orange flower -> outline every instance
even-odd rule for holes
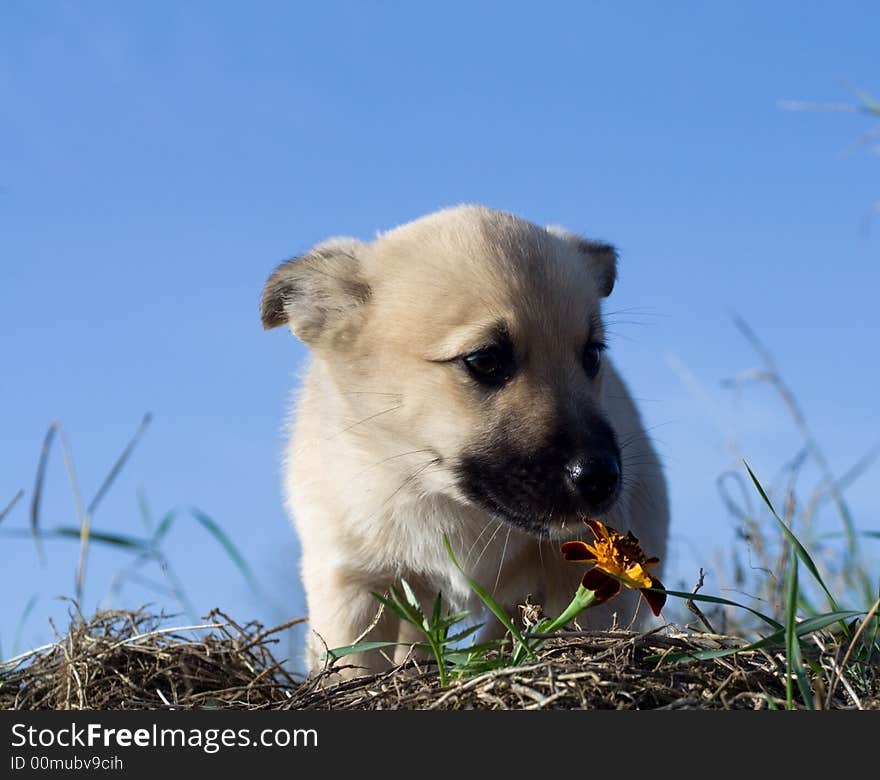
[[[666,595],[650,589],[663,588],[662,583],[647,570],[659,562],[659,558],[654,557],[648,558],[641,548],[636,537],[630,532],[624,535],[598,521],[584,518],[584,522],[592,531],[595,538],[593,545],[582,541],[570,541],[562,544],[561,551],[566,561],[595,563],[584,575],[582,585],[587,590],[595,592],[597,602],[607,601],[620,593],[622,585],[631,589],[639,590],[655,616],[659,616],[666,599]]]

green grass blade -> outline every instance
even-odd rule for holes
[[[438,592],[435,599],[432,614],[432,624],[436,626],[441,623],[442,613],[442,596],[441,592]]]
[[[880,103],[869,93],[865,90],[855,85],[850,85],[849,88],[859,99],[862,103],[861,107],[864,112],[880,116]]]
[[[148,540],[123,534],[97,531],[89,529],[89,540],[107,545],[145,552],[151,548]],[[80,539],[82,530],[78,527],[62,526],[52,530],[48,535]]]
[[[789,710],[794,709],[792,677],[796,678],[801,695],[808,708],[813,709],[813,699],[804,667],[802,663],[800,641],[797,632],[798,573],[799,563],[797,557],[792,556],[787,577],[786,592],[785,625],[784,633],[786,664],[786,703]]]
[[[31,532],[41,565],[45,565],[45,554],[41,536],[41,532],[39,523],[41,503],[45,478],[51,446],[59,426],[58,421],[54,421],[49,427],[44,438],[38,463],[31,503],[30,522]]]
[[[166,513],[160,521],[152,537],[153,544],[158,547],[161,542],[171,529],[177,517],[177,510],[173,509]]]
[[[20,650],[21,638],[26,624],[39,599],[39,594],[33,594],[28,600],[21,614],[17,623],[13,639],[12,650],[12,656],[16,656]]]
[[[421,603],[406,580],[402,578],[401,584],[408,605],[421,626],[426,633],[431,631],[431,627],[423,611]]]
[[[152,547],[148,553],[158,565],[174,596],[191,619],[193,623],[198,623],[198,614],[184,587],[182,582],[167,559],[161,551]]]
[[[448,663],[458,665],[492,664],[500,666],[507,665],[507,660],[502,657],[498,659],[491,659],[485,658],[487,654],[500,649],[500,640],[494,640],[494,641],[477,644],[461,650],[454,650],[446,653],[445,657]]]
[[[473,591],[493,614],[515,638],[519,645],[527,655],[534,657],[534,653],[521,633],[504,610],[486,590],[466,574],[457,561],[448,538],[444,535],[444,545],[450,559],[458,570],[464,577]]]
[[[23,489],[20,489],[4,508],[0,512],[0,522],[2,522],[11,512],[18,502],[25,494]]]
[[[872,618],[873,628],[868,632],[864,641],[866,648],[866,657],[865,662],[869,664],[874,662],[874,654],[880,654],[880,615],[876,615]]]
[[[372,591],[370,594],[382,604],[393,614],[404,621],[412,622],[410,616],[393,600],[385,596]]]
[[[415,625],[426,634],[429,629],[426,626],[423,613],[420,606],[416,606],[411,603],[408,598],[393,586],[389,590],[391,598],[403,612],[407,620]]]
[[[481,623],[469,627],[461,631],[447,637],[447,642],[450,643],[460,641],[465,638],[474,634],[484,625]]]
[[[455,663],[461,663],[461,657],[466,657],[472,659],[489,660],[484,658],[487,653],[499,650],[503,644],[503,640],[494,640],[476,644],[458,650],[453,650],[446,654],[447,659],[456,659]]]
[[[845,538],[848,536],[846,532],[840,531],[835,532],[828,532],[821,534],[816,537],[817,540],[823,540],[839,538]],[[855,530],[855,536],[860,537],[858,536],[869,538],[880,539],[880,531],[870,530]]]
[[[801,638],[809,634],[827,627],[833,623],[851,619],[866,614],[863,610],[845,610],[837,612],[833,612],[803,620],[797,623],[797,635]]]
[[[654,588],[649,589],[651,590],[671,596],[683,598],[690,600],[725,605],[742,609],[747,611],[754,615],[775,629],[783,629],[782,624],[770,617],[750,607],[724,598],[692,593]]]
[[[772,645],[777,645],[784,642],[786,629],[782,629],[758,641],[735,648],[724,648],[692,652],[671,653],[666,655],[655,654],[644,659],[649,662],[667,661],[671,662],[701,660],[709,660],[760,649]],[[796,630],[797,637],[801,638],[835,623],[865,614],[865,611],[841,611],[811,618],[797,623]]]
[[[461,612],[459,613],[451,614],[440,619],[436,625],[446,628],[452,627],[454,625],[469,617],[469,612]]]
[[[825,593],[832,610],[840,612],[840,608],[824,581],[817,567],[809,553],[777,513],[765,491],[747,463],[744,461],[746,469],[762,499],[770,510],[787,540],[791,543],[797,555]]]
[[[332,649],[327,651],[327,657],[334,660],[353,654],[368,652],[373,650],[390,647],[395,647],[401,645],[401,643],[388,641],[368,641]]]
[[[444,656],[442,642],[443,628],[430,625],[423,611],[421,604],[406,580],[401,580],[401,586],[404,592],[403,596],[392,586],[390,593],[391,597],[408,616],[409,621],[418,627],[424,634],[430,646],[431,651],[437,663],[440,687],[445,687],[448,679],[446,660]]]
[[[258,592],[259,590],[257,583],[246,561],[231,540],[215,520],[194,506],[190,510],[195,519],[208,531],[223,548],[238,569],[253,591]]]
[[[150,510],[149,503],[145,494],[142,490],[138,489],[136,494],[141,521],[147,533],[151,535],[153,534],[153,525],[152,514]]]
[[[866,631],[866,635],[863,640],[866,656],[864,660],[866,664],[871,664],[875,653],[880,654],[880,613],[875,613],[872,619],[873,628]],[[880,599],[880,588],[878,588],[877,595],[877,599]],[[877,660],[880,661],[880,655]]]
[[[94,497],[87,507],[86,514],[92,516],[131,456],[152,420],[152,414],[146,413],[143,418],[139,427],[120,455],[114,463]]]

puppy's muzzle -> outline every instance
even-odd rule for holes
[[[533,449],[521,450],[503,440],[483,441],[463,457],[457,467],[459,487],[469,500],[483,506],[496,516],[533,533],[545,535],[554,527],[564,527],[566,523],[585,514],[594,515],[609,511],[619,496],[623,484],[620,451],[612,428],[601,416],[595,414],[577,424],[566,424]]]

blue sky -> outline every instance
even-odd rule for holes
[[[263,281],[274,265],[330,235],[369,236],[439,207],[475,201],[616,242],[622,254],[620,282],[607,307],[617,314],[611,347],[658,440],[670,481],[674,509],[668,580],[691,584],[701,564],[709,570],[707,589],[724,585],[713,565],[732,538],[732,525],[717,496],[714,477],[735,462],[730,440],[768,477],[799,448],[797,436],[773,392],[759,387],[734,395],[720,381],[757,363],[731,322],[732,311],[742,315],[772,348],[837,471],[843,471],[876,441],[878,238],[859,226],[879,193],[875,150],[851,147],[872,124],[859,114],[783,111],[779,100],[849,101],[848,83],[879,91],[875,61],[878,12],[874,3],[442,3],[4,2],[0,17],[0,506],[23,487],[27,494],[2,527],[25,529],[41,440],[51,420],[62,420],[72,442],[81,489],[88,500],[146,411],[154,413],[153,425],[93,520],[96,529],[141,533],[137,491],[142,489],[157,517],[173,507],[197,506],[223,526],[257,574],[263,593],[255,597],[217,543],[190,519],[173,528],[165,546],[198,612],[220,605],[235,615],[271,622],[302,614],[294,537],[281,505],[279,467],[284,411],[305,352],[288,333],[261,331],[257,304]],[[47,639],[49,614],[62,622],[78,552],[70,542],[50,543],[43,568],[28,541],[2,537],[0,640],[7,656],[25,603],[36,598],[18,647]],[[110,599],[107,588],[126,557],[94,548],[83,606],[172,603],[134,583]],[[56,450],[50,462],[43,514],[47,527],[75,521],[62,459]],[[847,494],[863,527],[877,526],[876,469]]]

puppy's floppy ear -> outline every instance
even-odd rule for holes
[[[371,293],[370,287],[361,275],[362,267],[357,253],[364,247],[361,243],[351,239],[335,239],[319,244],[306,254],[283,263],[271,274],[264,287],[261,303],[261,320],[266,330],[287,324],[304,343],[313,344],[324,335],[339,331],[352,323],[352,317],[358,308],[368,301]]]
[[[612,291],[616,280],[617,270],[618,252],[614,246],[604,242],[588,239],[558,226],[547,226],[547,231],[568,242],[582,255],[589,264],[592,273],[596,282],[600,297],[607,297]]]

